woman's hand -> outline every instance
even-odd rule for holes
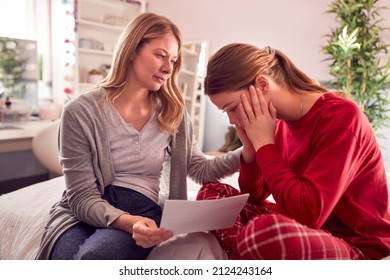
[[[241,101],[243,102],[238,105],[239,114],[246,134],[256,151],[261,147],[265,145],[274,143],[274,137],[276,126],[276,110],[271,101],[268,105],[260,89],[251,85],[249,88],[249,92],[251,100],[250,102],[245,94],[241,94]]]
[[[138,246],[140,246],[144,248],[148,248],[156,245],[172,237],[173,233],[169,231],[162,228],[158,228],[154,220],[146,218],[142,218],[133,225],[133,234],[132,236]]]
[[[111,223],[110,227],[116,228],[122,230],[131,234],[137,245],[144,248],[148,248],[156,245],[172,237],[173,233],[162,228],[158,228],[154,220],[145,217],[139,216],[135,216],[128,214],[124,214],[119,216],[115,221]]]

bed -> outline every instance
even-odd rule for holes
[[[42,233],[46,222],[49,216],[49,210],[52,205],[59,200],[64,189],[64,176],[59,176],[49,180],[32,185],[0,196],[0,260],[29,260],[34,259],[37,251]],[[202,259],[206,260],[215,259],[226,259],[226,255],[218,243],[215,237],[209,232],[194,233],[177,235],[152,250],[149,259],[167,259],[172,260],[179,259],[183,260]],[[188,178],[188,199],[194,200],[200,186]],[[238,174],[237,173],[223,180],[226,183],[237,185]],[[167,196],[166,187],[167,182],[162,180],[161,192],[160,199],[163,200]]]

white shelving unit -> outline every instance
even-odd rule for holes
[[[205,103],[205,98],[203,88],[203,81],[205,72],[206,54],[208,45],[206,41],[195,41],[191,42],[184,42],[183,55],[183,64],[178,79],[178,84],[183,93],[187,109],[190,115],[192,120],[197,141],[201,150],[203,145],[204,129]]]
[[[113,52],[116,43],[121,33],[129,21],[138,15],[146,11],[146,0],[130,2],[115,0],[78,0],[78,4],[76,16],[75,57],[76,64],[74,76],[75,78],[75,94],[79,94],[81,91],[94,85],[95,81],[92,84],[88,79],[88,72],[94,69],[102,72],[103,78],[105,74],[102,69],[104,65],[110,66],[112,62]]]
[[[82,90],[92,87],[96,81],[92,83],[87,83],[88,72],[94,69],[101,71],[102,65],[111,65],[113,55],[113,51],[119,37],[125,26],[136,16],[146,11],[147,0],[130,1],[118,0],[83,0],[73,1],[69,0],[63,1],[51,0],[52,24],[52,31],[51,35],[53,54],[52,68],[53,84],[53,102],[62,105],[67,99],[66,94],[73,96],[79,95]]]

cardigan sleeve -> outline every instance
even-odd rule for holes
[[[66,185],[66,193],[69,206],[74,215],[81,221],[97,227],[107,227],[124,212],[112,206],[105,200],[101,198],[104,188],[97,177],[100,172],[97,168],[99,168],[98,149],[97,141],[102,141],[104,131],[94,131],[98,128],[93,124],[96,120],[96,116],[89,115],[88,108],[79,105],[81,103],[75,103],[64,108],[60,128],[60,161],[63,167],[63,171]],[[91,114],[98,114],[96,112]]]
[[[193,147],[190,167],[189,170],[189,176],[196,182],[202,184],[210,182],[216,182],[225,177],[231,175],[239,170],[240,157],[242,148],[239,148],[233,151],[231,151],[221,156],[208,157],[202,152],[200,150],[196,142],[194,142]]]

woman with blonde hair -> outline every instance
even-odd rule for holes
[[[209,159],[201,152],[194,138],[192,125],[185,107],[184,100],[176,84],[176,79],[181,65],[182,57],[181,50],[182,46],[180,30],[168,18],[151,13],[144,13],[137,17],[127,25],[118,42],[110,71],[107,77],[94,88],[83,93],[66,104],[62,113],[59,136],[60,159],[65,179],[66,189],[60,201],[54,205],[42,239],[37,259],[145,259],[154,246],[172,237],[172,232],[159,227],[162,213],[159,199],[160,179],[165,159],[170,161],[170,173],[169,198],[174,199],[187,199],[186,179],[187,175],[199,183],[215,181],[238,170],[240,150],[233,151],[225,156]]]
[[[379,259],[390,255],[390,218],[389,193],[383,159],[370,123],[359,107],[344,94],[332,92],[299,70],[288,57],[280,51],[268,47],[261,49],[253,45],[236,43],[223,47],[209,59],[205,81],[205,92],[216,106],[228,114],[230,123],[234,124],[243,145],[238,190],[228,185],[217,183],[204,184],[198,194],[197,199],[218,199],[244,193],[250,193],[249,201],[242,211],[233,228],[213,231],[231,259]]]

